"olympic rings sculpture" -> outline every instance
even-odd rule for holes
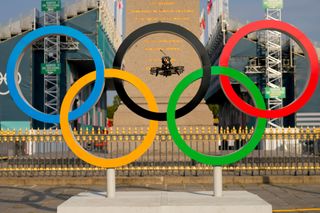
[[[114,64],[114,69],[106,69],[99,51],[92,41],[78,30],[63,26],[53,26],[41,28],[29,33],[19,41],[10,56],[7,67],[7,82],[11,97],[16,104],[24,113],[37,120],[48,123],[60,123],[63,136],[67,144],[76,156],[88,163],[99,167],[112,168],[123,166],[136,160],[150,147],[155,137],[158,126],[158,121],[166,120],[173,140],[181,151],[194,160],[208,165],[219,166],[234,163],[242,159],[252,152],[263,136],[267,122],[267,118],[274,118],[286,116],[295,112],[305,105],[315,91],[318,82],[319,74],[318,59],[316,51],[311,42],[300,30],[285,22],[272,20],[264,20],[250,23],[240,29],[229,39],[222,52],[219,66],[211,67],[209,57],[200,41],[188,30],[178,25],[166,23],[155,23],[144,26],[131,33],[123,42],[115,55]],[[263,96],[255,84],[243,73],[227,67],[233,49],[240,40],[248,34],[259,30],[272,30],[279,31],[293,37],[295,41],[303,47],[304,52],[308,57],[311,71],[309,75],[309,81],[303,94],[291,104],[281,109],[275,110],[266,110]],[[60,115],[50,115],[40,112],[31,106],[24,98],[19,87],[19,81],[16,74],[24,51],[34,40],[53,34],[66,35],[78,40],[86,47],[92,56],[97,70],[90,73],[81,78],[71,86],[64,98],[61,106]],[[211,75],[219,75],[222,88],[230,102],[241,111],[257,118],[255,130],[250,140],[236,152],[222,156],[210,156],[197,152],[187,145],[180,134],[176,125],[176,119],[185,115],[193,110],[203,99],[210,85]],[[85,114],[99,99],[104,88],[105,77],[113,79],[117,93],[122,101],[129,109],[142,117],[150,120],[149,130],[142,143],[132,152],[124,156],[113,159],[106,159],[95,156],[84,149],[77,142],[68,123]],[[194,48],[202,62],[202,68],[195,71],[183,78],[171,94],[166,112],[159,113],[154,96],[144,82],[128,72],[120,70],[125,53],[138,40],[148,35],[163,32],[174,34],[184,39]],[[123,80],[135,85],[146,99],[150,110],[145,110],[136,104],[127,94],[123,86]],[[194,98],[182,108],[176,110],[176,106],[183,91],[192,83],[201,78],[201,85]],[[253,99],[256,107],[249,105],[237,96],[230,83],[229,78],[233,78],[247,88]],[[70,109],[78,92],[85,86],[95,80],[94,88],[88,99],[77,109],[70,113]]]

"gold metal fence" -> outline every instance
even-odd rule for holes
[[[60,130],[39,130],[0,130],[0,176],[104,176],[106,170],[89,165],[78,158],[69,150],[62,137]],[[302,129],[298,128],[284,128],[282,129],[267,129],[260,143],[253,152],[241,161],[231,165],[227,165],[223,167],[225,175],[320,175],[320,156],[319,129],[313,128]],[[160,127],[152,145],[146,153],[135,162],[117,169],[117,175],[212,175],[212,166],[201,164],[191,159],[179,150],[172,140],[167,128]],[[74,130],[75,137],[85,150],[99,156],[106,158],[113,158],[125,155],[135,149],[142,141],[148,129],[141,127],[127,128],[101,129],[86,129]],[[236,151],[246,144],[255,130],[251,128],[218,128],[210,126],[186,126],[179,128],[179,132],[191,148],[208,155],[224,155]]]

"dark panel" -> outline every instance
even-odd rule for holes
[[[9,94],[7,95],[0,95],[0,121],[30,121],[31,119],[22,112],[15,104],[11,98]],[[31,103],[31,87],[32,83],[31,74],[32,70],[31,65],[32,56],[30,50],[27,50],[23,58],[19,69],[22,79],[20,86],[22,92],[27,100]],[[4,77],[6,70],[7,62],[10,55],[17,42],[22,36],[18,36],[0,44],[0,71]],[[0,91],[3,92],[8,91],[7,86],[4,81],[0,86]]]
[[[310,71],[309,64],[305,58],[300,56],[296,56],[295,65],[296,63],[296,75],[295,73],[296,81],[296,98],[300,95],[305,88],[308,80],[309,79]],[[316,91],[313,95],[311,99],[299,112],[319,112],[320,101],[319,97],[320,91],[320,85],[318,84]]]

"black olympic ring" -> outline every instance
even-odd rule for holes
[[[211,78],[211,65],[210,60],[205,48],[198,38],[194,34],[188,30],[178,25],[170,23],[163,23],[159,22],[143,26],[133,32],[123,41],[115,55],[113,66],[116,69],[121,69],[122,62],[125,55],[129,48],[135,43],[142,38],[148,35],[158,33],[168,33],[176,35],[182,38],[190,44],[194,48],[198,55],[201,60],[203,71],[203,76],[201,80],[201,84],[198,91],[191,101],[181,108],[176,110],[176,118],[182,117],[190,112],[197,107],[204,97],[209,87]],[[153,112],[145,109],[136,104],[128,95],[125,90],[123,85],[123,81],[119,79],[112,79],[117,93],[122,101],[130,110],[143,117],[147,119],[161,121],[167,121],[167,113],[161,112]]]

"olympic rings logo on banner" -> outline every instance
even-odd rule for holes
[[[48,123],[60,123],[63,136],[67,144],[76,156],[88,163],[99,167],[112,168],[123,166],[136,160],[150,147],[155,137],[158,126],[158,121],[166,121],[173,140],[180,150],[192,159],[208,165],[219,166],[234,163],[242,159],[252,152],[258,144],[263,136],[267,123],[267,118],[274,118],[286,116],[295,112],[305,105],[315,91],[318,82],[319,74],[318,59],[316,51],[311,42],[300,30],[285,22],[272,20],[264,20],[247,24],[231,36],[223,50],[220,59],[220,66],[211,66],[209,58],[205,48],[194,34],[180,26],[168,23],[155,23],[144,26],[131,33],[123,42],[116,53],[113,65],[115,69],[105,69],[102,57],[97,48],[90,39],[79,31],[66,26],[51,26],[38,29],[29,33],[18,42],[9,59],[7,67],[8,86],[11,96],[16,104],[24,113],[37,120]],[[282,109],[274,110],[266,110],[263,96],[252,80],[241,72],[228,67],[228,62],[233,49],[240,40],[248,34],[259,30],[276,30],[291,36],[303,49],[309,60],[310,70],[309,80],[303,94],[295,101]],[[61,107],[60,115],[49,115],[37,110],[28,103],[23,96],[18,84],[18,80],[15,76],[21,61],[21,55],[34,40],[53,34],[65,35],[77,39],[86,47],[92,56],[97,70],[87,74],[73,84],[64,97]],[[241,111],[257,118],[255,130],[250,139],[243,147],[233,153],[222,156],[209,156],[198,152],[190,148],[179,133],[176,123],[176,119],[185,115],[193,110],[203,99],[210,85],[211,75],[219,75],[222,88],[230,102]],[[69,122],[78,118],[90,110],[100,98],[104,87],[105,78],[113,79],[116,90],[121,100],[129,109],[142,117],[150,120],[149,130],[142,143],[132,152],[124,156],[113,159],[100,158],[88,152],[78,143],[73,134]],[[177,35],[187,41],[195,50],[201,60],[202,68],[191,73],[181,80],[171,94],[166,112],[158,112],[156,101],[151,91],[143,81],[132,74],[128,72],[120,70],[124,56],[127,50],[139,40],[145,36],[159,32]],[[129,97],[124,88],[123,81],[127,81],[137,87],[146,99],[148,104],[149,110],[144,109],[138,105]],[[190,84],[201,78],[201,84],[194,98],[187,104],[180,109],[176,109],[179,97]],[[246,103],[237,96],[230,83],[229,78],[233,78],[247,88],[255,103],[255,107]],[[75,97],[82,88],[93,81],[95,82],[93,90],[88,99],[77,109],[70,112]]]
[[[7,80],[6,73],[4,76],[0,71],[0,86],[1,86],[3,82],[6,86],[7,84]],[[7,95],[9,94],[9,90],[8,90],[4,92],[1,92],[0,90],[0,95],[3,96]],[[21,74],[19,72],[18,74],[18,84],[20,84],[22,80]]]

